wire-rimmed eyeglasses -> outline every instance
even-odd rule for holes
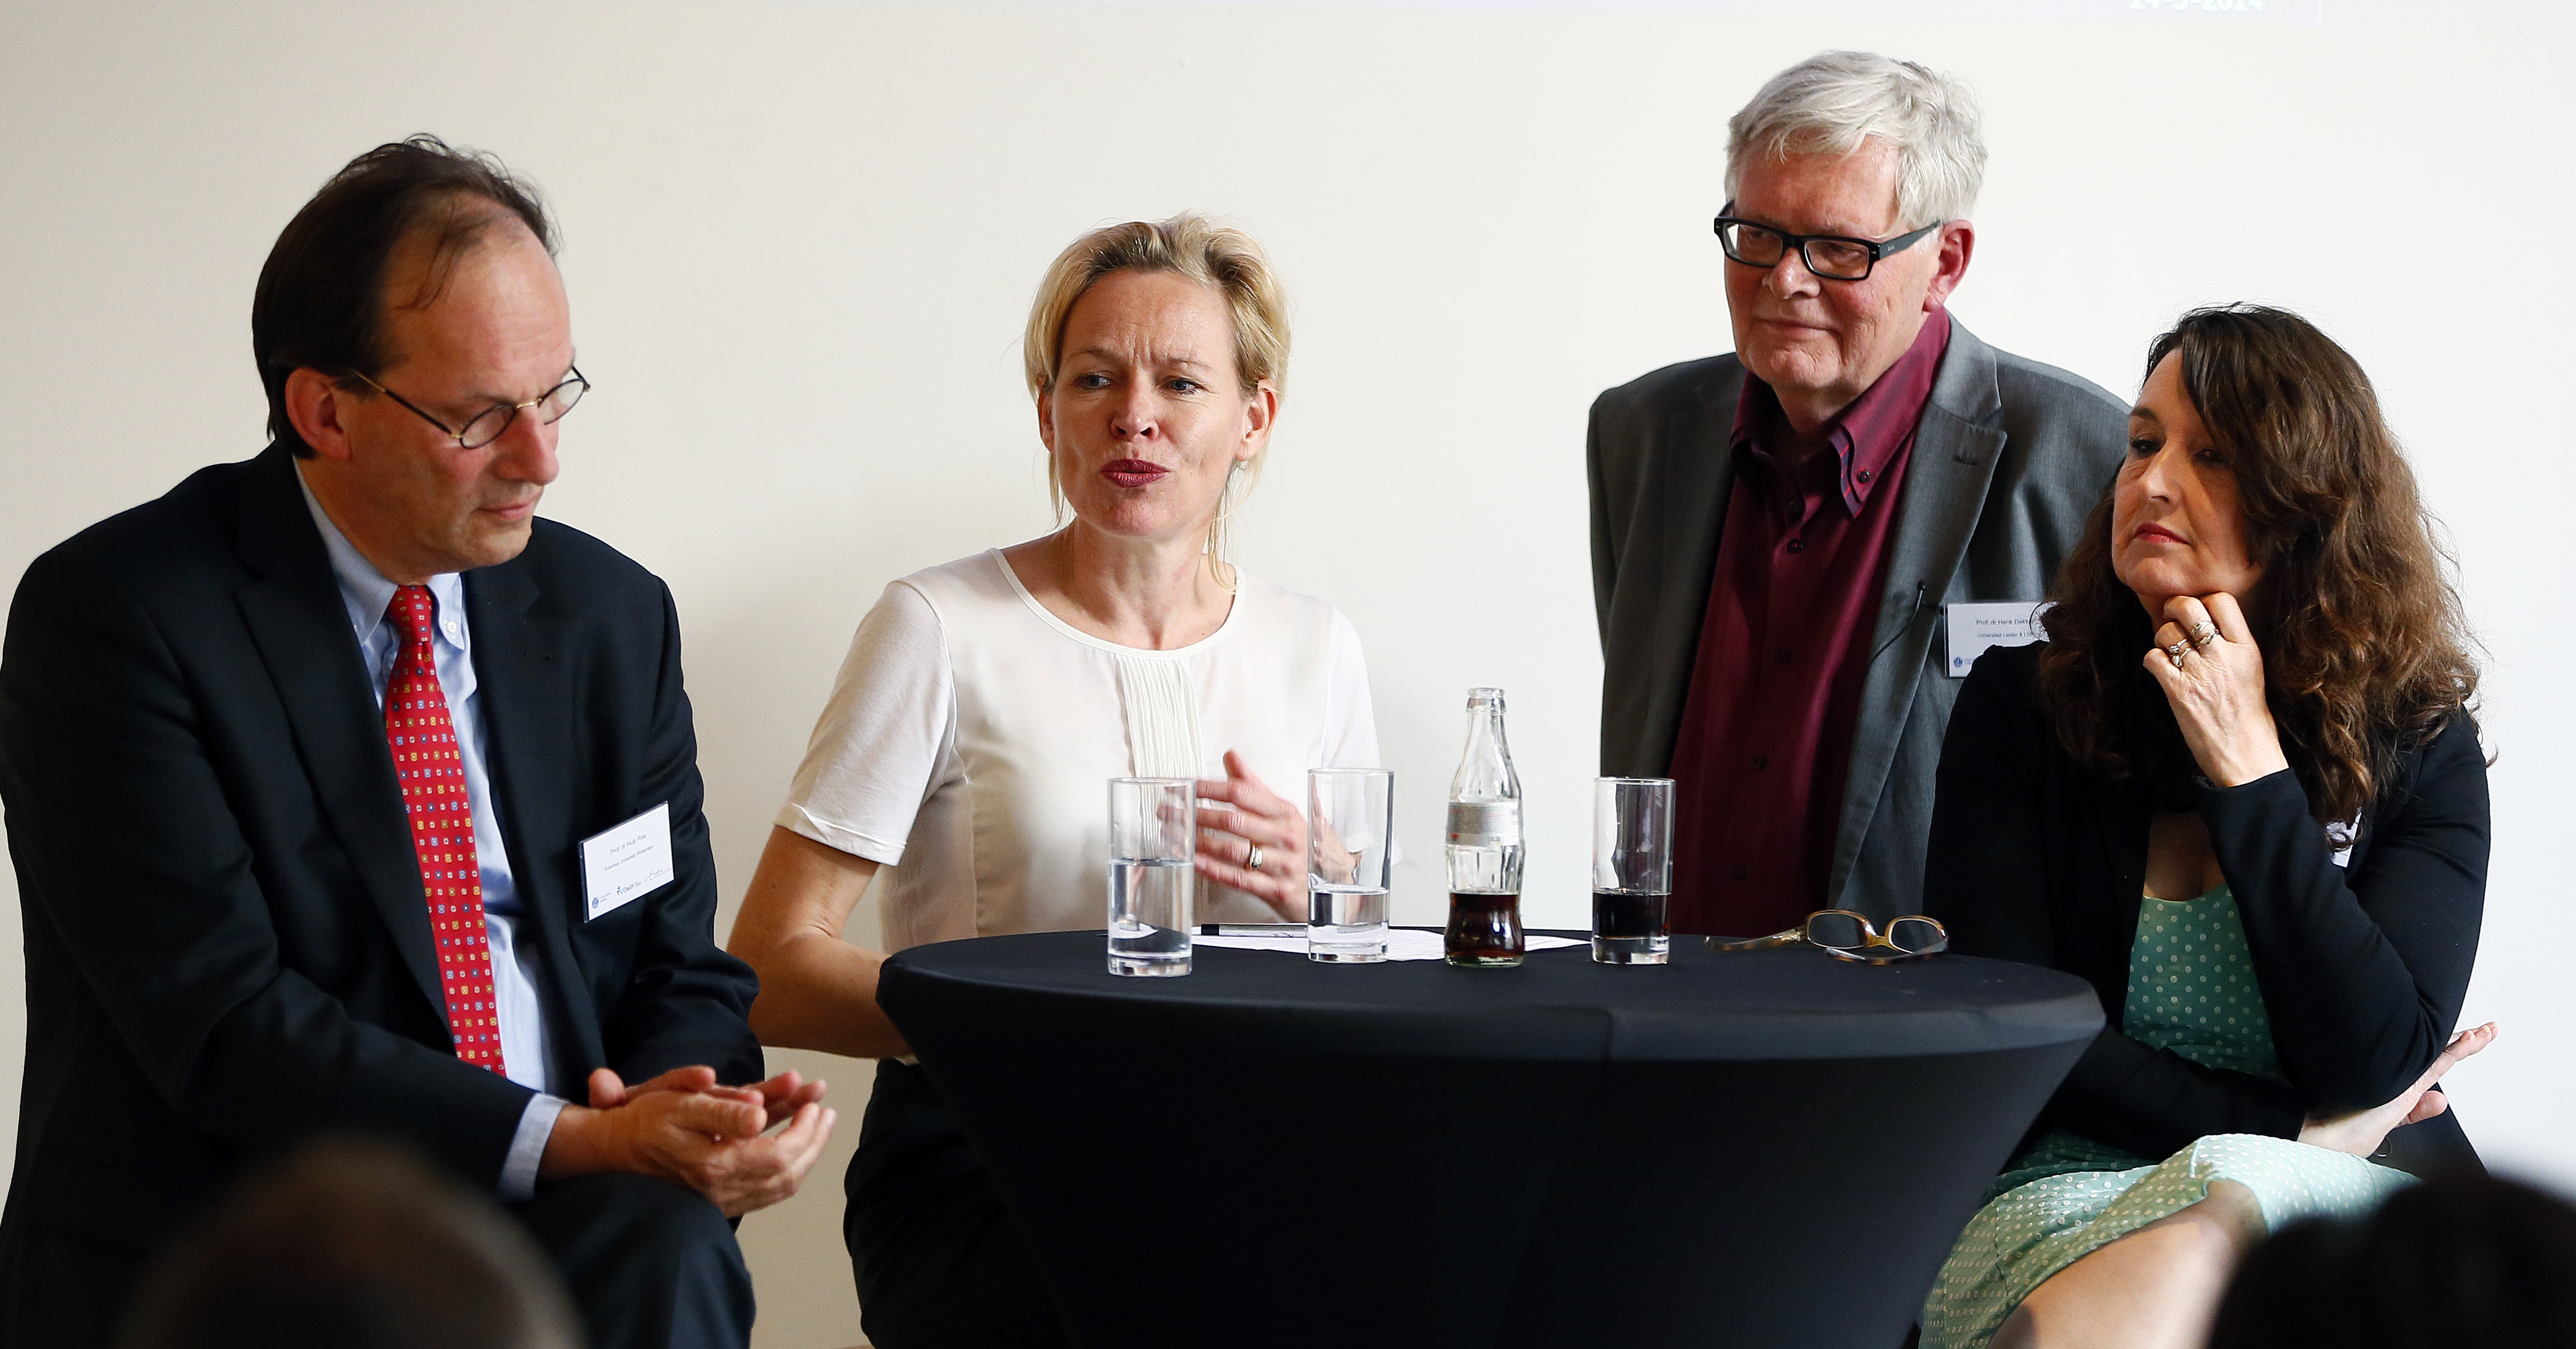
[[[1705,939],[1708,949],[1720,951],[1748,951],[1805,942],[1818,946],[1837,959],[1878,966],[1934,956],[1946,950],[1947,930],[1936,920],[1919,914],[1893,918],[1883,936],[1867,917],[1855,911],[1835,909],[1813,912],[1797,927],[1763,937],[1735,940],[1712,936]]]
[[[1774,268],[1792,248],[1797,249],[1806,268],[1818,278],[1845,281],[1866,280],[1877,261],[1910,247],[1948,222],[1938,221],[1907,233],[1880,241],[1833,235],[1797,235],[1731,216],[1735,203],[1729,202],[1713,224],[1726,255],[1735,262],[1765,269]]]
[[[486,447],[504,435],[521,410],[535,408],[542,424],[552,424],[570,412],[591,386],[575,365],[569,368],[569,377],[536,399],[514,405],[495,403],[464,423],[463,427],[449,427],[447,423],[362,373],[351,371],[353,376],[453,438],[460,450],[474,450]]]

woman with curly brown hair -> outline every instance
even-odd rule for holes
[[[1924,1345],[2197,1346],[2237,1254],[2271,1228],[2308,1214],[2360,1212],[2409,1179],[2369,1159],[2393,1141],[2409,1166],[2477,1164],[2434,1083],[2494,1037],[2492,1025],[2452,1035],[2475,955],[2488,850],[2486,767],[2469,707],[2477,679],[2444,561],[2369,381],[2350,356],[2296,314],[2242,305],[2192,312],[2153,345],[2123,467],[2061,571],[2043,645],[1989,651],[1962,687],[1945,742],[1926,873],[1926,909],[1950,926],[1952,950],[2056,967],[2087,978],[2112,1013],[1956,1245],[1924,1310]]]

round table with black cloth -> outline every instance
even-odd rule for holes
[[[1738,1346],[1897,1349],[1952,1242],[2031,1121],[2104,1021],[2090,986],[2055,970],[1956,956],[1883,967],[1840,962],[1809,946],[1726,954],[1677,938],[1668,967],[1602,967],[1578,947],[1533,953],[1519,969],[1456,969],[1434,961],[1331,966],[1276,952],[1200,947],[1188,978],[1117,978],[1105,972],[1102,932],[990,937],[913,947],[886,962],[878,996],[987,1164],[1061,1310],[1073,1343],[1088,1349],[1158,1346]]]

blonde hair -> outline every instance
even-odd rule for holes
[[[1067,322],[1077,302],[1099,279],[1122,271],[1169,272],[1217,291],[1228,306],[1240,392],[1248,396],[1264,382],[1281,391],[1290,347],[1285,294],[1265,253],[1251,235],[1192,211],[1158,222],[1131,222],[1095,229],[1075,241],[1056,258],[1038,287],[1024,335],[1024,371],[1033,399],[1048,393],[1061,373],[1061,347]],[[1232,471],[1211,524],[1207,551],[1212,572],[1225,583],[1222,561],[1227,518],[1257,481],[1269,448]],[[1061,519],[1067,506],[1053,456],[1048,457],[1050,497]]]

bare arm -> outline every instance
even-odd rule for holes
[[[2455,1034],[2435,1061],[2404,1093],[2376,1108],[2348,1113],[2311,1115],[2299,1135],[2299,1141],[2368,1158],[2383,1150],[2388,1134],[2398,1127],[2431,1118],[2447,1111],[2447,1096],[2439,1087],[2440,1078],[2451,1068],[2493,1042],[2498,1028],[2490,1022]]]
[[[727,949],[757,972],[761,988],[750,1012],[750,1024],[764,1046],[811,1049],[857,1057],[889,1057],[909,1054],[909,1048],[875,1000],[879,971],[886,957],[843,941],[842,928],[879,866],[781,827],[774,827],[731,933]]]

